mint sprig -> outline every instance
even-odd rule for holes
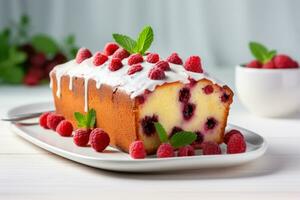
[[[77,126],[81,128],[93,128],[95,124],[96,118],[96,111],[94,109],[90,109],[85,116],[84,114],[83,114],[79,112],[75,112],[74,115],[77,122]]]
[[[263,44],[256,42],[250,42],[249,45],[250,50],[253,56],[259,61],[263,64],[267,63],[268,62],[277,54],[276,50],[268,50]]]
[[[165,130],[162,125],[159,122],[155,122],[154,125],[157,133],[159,137],[161,142],[164,143],[169,142],[174,148],[178,148],[190,144],[196,140],[197,136],[194,132],[184,131],[180,131],[176,133],[169,139],[168,140],[168,136]]]
[[[128,36],[120,34],[114,33],[113,36],[114,40],[122,47],[128,51],[130,53],[134,53],[134,49],[136,46],[136,41],[131,38]]]
[[[126,50],[130,53],[138,53],[142,55],[146,54],[145,53],[150,47],[152,43],[154,38],[154,34],[152,29],[151,26],[147,26],[143,28],[143,29],[139,34],[138,38],[135,40],[130,37],[126,35],[115,33],[113,33],[113,37],[116,43],[117,43]]]

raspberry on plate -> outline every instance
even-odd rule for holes
[[[155,68],[159,68],[163,70],[164,71],[170,70],[170,66],[168,62],[164,61],[161,61],[157,62],[154,66]]]
[[[49,114],[52,114],[49,112],[45,112],[47,113],[43,113],[41,116],[40,114],[39,121],[40,126],[46,129],[50,129],[49,128],[47,124],[47,118]]]
[[[128,61],[128,65],[131,65],[143,62],[144,60],[143,61],[143,56],[139,54],[133,54],[129,56]]]
[[[151,69],[148,74],[148,77],[153,80],[161,80],[165,78],[165,74],[164,70],[163,70],[159,68],[155,68],[155,67]]]
[[[229,139],[232,135],[237,134],[241,135],[243,137],[242,133],[239,131],[235,129],[233,129],[231,130],[225,134],[224,139],[224,143],[227,144],[229,140]]]
[[[106,56],[109,56],[115,53],[116,50],[120,48],[119,47],[116,43],[107,43],[105,46],[103,51]]]
[[[230,154],[242,153],[246,151],[246,143],[243,136],[240,134],[233,134],[229,139],[227,143],[227,153]]]
[[[133,65],[128,69],[127,74],[130,75],[131,75],[142,70],[143,68],[141,64],[135,64]]]
[[[120,48],[113,54],[112,58],[118,58],[122,60],[125,58],[129,57],[130,53],[125,50],[126,49]]]
[[[183,147],[180,147],[178,150],[178,157],[193,156],[195,155],[195,151],[193,147],[191,145],[187,145]]]
[[[77,53],[76,58],[76,62],[79,64],[86,59],[92,57],[92,53],[86,48],[80,48]]]
[[[108,57],[104,54],[100,52],[96,52],[93,59],[93,63],[95,66],[99,66],[105,63],[108,59]]]
[[[185,62],[184,66],[187,71],[189,71],[199,73],[203,73],[202,65],[201,64],[201,60],[199,56],[190,56]]]
[[[110,138],[108,134],[101,129],[99,128],[95,128],[91,133],[90,138],[90,142],[93,149],[98,152],[102,152],[109,144],[110,142]]]
[[[207,141],[209,142],[204,142],[202,143],[202,147],[203,155],[214,155],[221,154],[221,149],[219,145],[215,142],[213,142]]]
[[[84,147],[88,145],[90,134],[90,129],[85,129],[81,128],[83,129],[76,129],[74,135],[73,140],[76,145],[82,147]]]
[[[123,65],[121,59],[117,58],[113,58],[109,64],[108,68],[109,68],[110,71],[116,71],[120,69],[120,67],[121,69]]]
[[[47,126],[51,129],[55,131],[58,125],[61,121],[65,119],[62,115],[59,115],[54,113],[50,113],[47,117]]]
[[[146,58],[146,61],[150,63],[157,63],[159,60],[159,55],[156,53],[149,53]]]
[[[73,127],[70,121],[66,120],[62,120],[58,125],[56,129],[56,132],[60,134],[61,136],[66,137],[67,137],[71,136],[73,131]]]
[[[182,65],[183,64],[182,60],[177,53],[172,53],[167,59],[168,62],[175,64]]]
[[[174,157],[174,151],[173,147],[169,144],[168,143],[164,143],[160,145],[157,150],[157,154],[156,152],[158,158]]]
[[[251,68],[262,68],[262,63],[258,62],[260,61],[254,60],[246,64],[246,67]]]
[[[130,156],[135,159],[142,159],[146,157],[146,153],[143,141],[134,141],[134,142],[130,144],[129,151]]]

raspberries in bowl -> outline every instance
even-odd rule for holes
[[[298,62],[293,58],[284,54],[277,54],[277,50],[269,50],[264,45],[254,42],[250,42],[249,45],[250,50],[255,59],[243,65],[237,65],[235,72],[235,82],[237,94],[242,104],[253,114],[265,117],[284,117],[292,114],[296,112],[300,109],[300,70]]]
[[[244,65],[246,68],[265,69],[286,69],[299,68],[299,66],[298,62],[289,56],[284,54],[277,54],[277,50],[270,50],[262,44],[255,42],[250,42],[249,44],[249,48],[251,52],[255,59],[249,62]]]

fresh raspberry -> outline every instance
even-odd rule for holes
[[[233,134],[229,139],[227,145],[227,153],[230,154],[242,153],[246,151],[246,143],[243,136],[240,134]]]
[[[187,71],[195,72],[199,73],[203,73],[202,65],[201,64],[201,60],[199,56],[190,56],[185,62],[184,66]]]
[[[108,57],[104,54],[100,52],[96,52],[93,59],[93,63],[95,66],[99,66],[106,62],[108,59]]]
[[[177,53],[172,53],[167,59],[168,62],[175,64],[182,65],[183,64],[182,60]]]
[[[155,68],[159,68],[163,70],[163,71],[170,70],[170,67],[168,62],[164,61],[161,61],[157,62],[154,66]]]
[[[263,64],[262,68],[267,69],[275,69],[276,68],[274,63],[273,60],[268,61],[267,63]]]
[[[282,55],[276,55],[274,58],[274,63],[276,68],[297,68],[298,66],[297,64],[293,59],[286,55],[280,54]]]
[[[128,65],[131,65],[143,62],[144,60],[142,55],[138,54],[133,54],[129,56],[128,61]]]
[[[212,85],[208,85],[203,88],[202,89],[205,94],[208,95],[212,93],[213,93],[214,89]]]
[[[98,152],[102,152],[109,144],[110,142],[110,138],[108,134],[101,129],[99,128],[95,128],[91,133],[90,138],[90,142],[93,149]]]
[[[224,139],[224,143],[227,144],[229,140],[229,139],[232,135],[237,134],[241,135],[243,138],[243,136],[240,131],[236,130],[237,129],[233,129],[231,130],[225,134]]]
[[[141,64],[135,64],[133,65],[128,69],[127,74],[130,75],[131,75],[142,70],[143,68]]]
[[[155,63],[159,61],[159,55],[155,53],[149,53],[146,58],[146,61],[150,63]]]
[[[109,64],[108,68],[109,68],[110,71],[116,71],[120,69],[120,67],[121,69],[123,65],[121,59],[117,58],[113,58]]]
[[[83,129],[76,129],[74,135],[73,139],[74,143],[78,146],[84,147],[85,145],[86,147],[89,141],[90,135],[90,129],[85,129],[81,128]]]
[[[143,141],[134,141],[134,142],[130,144],[129,151],[130,156],[135,159],[142,159],[146,157],[146,153]]]
[[[70,121],[66,120],[62,120],[58,125],[56,128],[56,132],[60,134],[60,135],[64,137],[68,137],[72,135],[73,129],[73,127]]]
[[[202,145],[203,155],[212,155],[221,154],[221,149],[219,145],[215,142],[207,141],[208,142],[203,142]]]
[[[47,126],[51,129],[55,131],[58,125],[61,121],[65,119],[62,115],[59,115],[54,113],[50,113],[47,117]]]
[[[40,115],[39,120],[40,127],[41,126],[46,129],[50,129],[49,128],[47,125],[47,116],[51,113],[49,112],[45,112],[47,113],[42,113],[44,114]]]
[[[107,43],[105,46],[103,51],[106,56],[109,56],[115,53],[116,50],[120,48],[119,47],[117,44],[113,43]]]
[[[163,69],[153,67],[149,72],[148,75],[149,78],[153,80],[161,80],[165,78],[165,74],[164,70],[161,70]]]
[[[112,58],[118,58],[122,60],[125,58],[126,58],[131,54],[125,50],[126,49],[120,48],[113,54]]]
[[[86,48],[80,48],[77,53],[76,58],[76,62],[79,64],[86,59],[92,57],[92,53]]]
[[[164,143],[160,145],[157,150],[157,154],[156,152],[158,158],[174,157],[174,151],[173,147],[169,144],[168,143]]]
[[[195,151],[193,147],[191,145],[187,145],[183,147],[180,147],[178,150],[178,157],[193,156],[195,155]]]
[[[246,64],[246,67],[251,68],[262,68],[262,63],[256,60],[254,60]]]
[[[45,54],[43,53],[37,53],[31,57],[30,60],[30,64],[34,66],[41,67],[43,66],[46,61],[46,59],[47,59]]]

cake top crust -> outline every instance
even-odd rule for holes
[[[128,58],[126,58],[121,61],[123,65],[119,70],[113,71],[109,70],[109,64],[113,58],[112,56],[108,56],[108,60],[100,66],[95,66],[93,62],[95,55],[91,57],[86,59],[80,63],[77,63],[75,59],[63,64],[57,66],[50,72],[55,74],[58,86],[57,91],[57,96],[60,97],[60,81],[61,77],[66,75],[70,77],[70,81],[69,88],[71,91],[72,87],[73,77],[83,78],[85,81],[85,86],[86,88],[89,80],[94,80],[96,83],[96,87],[99,88],[103,84],[108,85],[115,89],[119,89],[124,91],[129,94],[132,99],[144,93],[145,90],[154,91],[156,87],[165,84],[165,83],[180,82],[184,84],[190,83],[190,79],[198,81],[205,78],[211,81],[220,85],[224,84],[212,77],[204,71],[203,73],[199,73],[188,71],[185,69],[183,65],[175,64],[169,62],[170,69],[165,71],[164,70],[165,76],[162,80],[154,80],[149,78],[148,75],[150,71],[155,65],[155,63],[150,63],[146,61],[146,56],[143,56],[144,60],[143,62],[139,63],[142,67],[142,69],[135,73],[128,75],[128,69],[133,66],[128,65]],[[50,82],[50,87],[52,87],[52,78]]]

